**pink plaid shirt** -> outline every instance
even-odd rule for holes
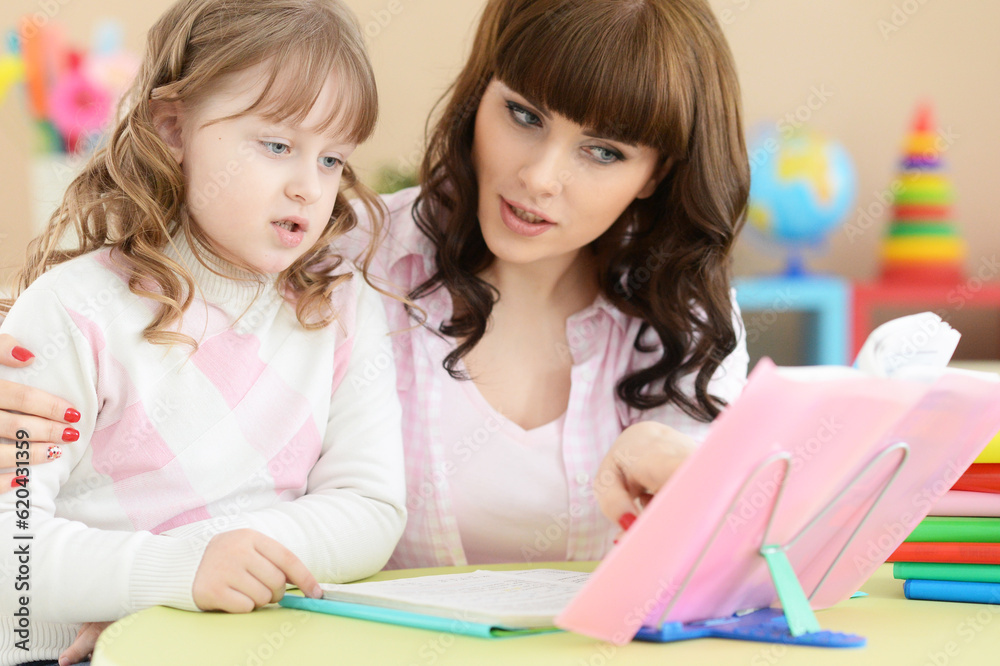
[[[572,355],[571,391],[562,434],[562,456],[568,487],[562,523],[567,534],[566,560],[598,560],[608,551],[617,530],[599,510],[592,486],[599,463],[622,430],[638,421],[655,420],[702,440],[709,424],[698,422],[670,404],[642,413],[616,399],[615,383],[630,370],[651,365],[657,355],[637,352],[633,344],[642,321],[625,315],[600,295],[594,304],[567,319],[567,353]],[[443,426],[453,406],[442,404],[445,382],[454,381],[443,368],[442,361],[453,347],[453,340],[433,333],[452,314],[452,300],[446,289],[440,289],[418,302],[428,315],[428,326],[414,328],[400,302],[385,297],[390,329],[396,331],[394,343],[398,389],[403,408],[408,523],[388,566],[399,568],[466,565],[449,482],[451,468],[445,465]],[[389,283],[390,290],[407,293],[434,272],[434,251],[430,242],[415,225],[411,212],[418,188],[412,188],[384,197],[390,213],[387,236],[378,253],[371,272]],[[748,361],[743,327],[737,310],[733,311],[740,337],[737,349],[721,364],[709,387],[709,392],[731,403],[745,385]],[[367,239],[364,220],[359,230],[343,241],[350,247]],[[693,375],[684,381],[692,386]]]

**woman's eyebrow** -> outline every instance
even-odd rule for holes
[[[632,148],[638,148],[638,144],[604,133],[602,133],[594,129],[589,128],[585,128],[582,133],[588,137],[613,141],[620,143]]]
[[[550,113],[544,105],[524,94],[514,90],[504,85],[508,93],[522,97],[544,117],[548,120],[550,117]]]
[[[584,128],[582,133],[587,137],[601,139],[618,142],[632,148],[638,148],[638,144],[604,133],[599,132],[596,128]],[[512,94],[522,97],[544,117],[549,120],[552,116],[545,106],[523,93],[518,92],[508,87],[503,86]]]

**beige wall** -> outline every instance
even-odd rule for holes
[[[855,159],[860,176],[858,208],[869,207],[892,180],[901,144],[916,102],[929,97],[936,104],[940,125],[954,137],[947,159],[958,195],[957,219],[970,247],[967,268],[971,273],[990,266],[989,259],[1000,250],[1000,235],[994,229],[1000,202],[1000,187],[995,186],[1000,143],[1000,3],[985,0],[712,0],[734,51],[742,80],[746,126],[775,122],[789,114],[807,117],[811,125],[840,139]],[[382,95],[382,121],[376,137],[358,152],[356,162],[369,175],[380,164],[399,166],[414,163],[419,156],[426,114],[456,72],[469,46],[471,28],[482,4],[479,0],[350,0],[368,34]],[[27,126],[19,99],[12,97],[0,109],[0,140],[7,158],[0,163],[0,271],[19,263],[28,234]],[[10,26],[21,13],[47,13],[68,26],[75,39],[86,40],[97,16],[117,16],[128,26],[128,45],[140,49],[143,33],[169,2],[165,0],[5,0],[0,5],[0,26]],[[849,239],[844,229],[834,235],[829,252],[810,257],[810,267],[864,279],[875,275],[879,233],[885,220],[864,229],[856,214],[847,222],[862,232]],[[737,270],[743,274],[779,268],[782,258],[744,238],[737,253]]]

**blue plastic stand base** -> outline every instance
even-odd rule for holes
[[[828,631],[810,632],[794,638],[791,634],[784,614],[781,609],[766,608],[742,615],[735,615],[731,617],[687,623],[676,622],[666,623],[660,628],[643,626],[634,639],[650,642],[670,642],[700,638],[724,638],[751,641],[817,647],[842,648],[854,648],[866,646],[866,639],[857,635]]]

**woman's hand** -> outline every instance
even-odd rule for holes
[[[17,450],[13,442],[18,439],[17,434],[20,430],[29,434],[26,440],[30,442],[30,464],[40,464],[57,459],[62,455],[64,446],[79,439],[79,433],[72,425],[80,420],[80,413],[68,402],[37,389],[8,381],[0,381],[0,437],[8,439],[10,443],[0,444],[0,469],[11,469],[27,461],[16,459]],[[17,344],[17,340],[3,333],[0,337],[0,364],[13,368],[23,368],[31,365],[34,360],[33,354]],[[9,488],[16,475],[13,471],[0,473],[0,492]]]
[[[194,603],[202,610],[218,610],[234,613],[244,613],[280,600],[284,594],[286,582],[296,585],[308,596],[321,599],[322,592],[313,576],[301,561],[289,550],[273,539],[251,529],[240,529],[216,535],[208,544],[197,571],[193,586]]]
[[[634,522],[639,507],[644,506],[664,484],[697,445],[692,438],[668,426],[652,421],[644,421],[626,428],[615,441],[600,465],[594,486],[595,493],[602,511],[606,516],[620,525],[624,531]]]
[[[65,666],[78,663],[91,655],[95,647],[97,640],[105,628],[109,626],[112,622],[89,622],[83,624],[79,631],[72,645],[62,653],[58,660],[59,666]]]

